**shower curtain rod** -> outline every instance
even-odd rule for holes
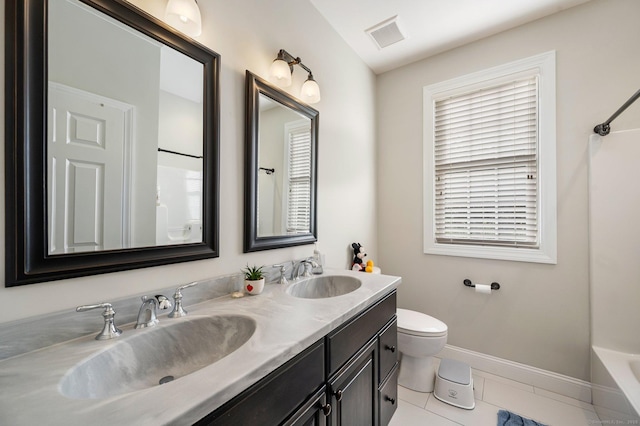
[[[605,122],[594,127],[594,132],[600,134],[598,135],[604,136],[608,135],[610,131],[610,123],[616,118],[627,108],[640,97],[640,90],[639,90],[630,98]]]
[[[175,151],[165,149],[161,148],[158,148],[158,152],[162,152],[171,154],[183,156],[192,158],[201,159],[204,157],[202,156],[198,156],[190,154],[183,153]]]

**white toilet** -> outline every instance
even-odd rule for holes
[[[433,357],[446,345],[448,326],[441,321],[428,315],[422,313],[404,309],[397,309],[398,350],[401,354],[400,368],[398,382],[402,386],[420,392],[430,392],[434,391],[435,375],[435,369],[433,363]]]

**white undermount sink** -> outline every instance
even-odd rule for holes
[[[67,371],[59,384],[59,392],[70,399],[101,399],[149,388],[178,379],[218,361],[236,350],[251,338],[256,329],[256,321],[250,317],[239,315],[220,315],[222,316],[188,318],[177,320],[174,324],[158,326],[148,329],[130,331],[131,337],[121,337],[119,341],[104,350],[84,359]]]
[[[336,297],[350,293],[361,287],[362,283],[359,279],[349,276],[333,276],[329,275],[310,278],[292,284],[285,290],[287,294],[298,298],[315,299]]]

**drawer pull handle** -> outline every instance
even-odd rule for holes
[[[343,396],[343,392],[342,390],[338,390],[335,394],[336,398],[337,401],[341,401]]]
[[[385,345],[385,349],[391,351],[393,353],[395,353],[396,349],[396,347],[394,344],[393,346]]]
[[[388,396],[385,396],[385,400],[390,402],[393,406],[394,405],[396,401],[395,398],[392,398]]]
[[[327,405],[322,406],[323,414],[327,417],[331,414],[332,408],[330,404],[325,404]]]

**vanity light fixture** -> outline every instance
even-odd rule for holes
[[[309,104],[320,102],[320,89],[318,84],[314,79],[311,69],[304,65],[299,57],[295,57],[283,49],[280,49],[276,58],[273,62],[270,68],[271,79],[280,87],[287,87],[291,85],[293,69],[293,65],[298,65],[308,72],[308,77],[302,86],[300,94],[300,99]]]
[[[197,4],[196,0],[169,0],[165,10],[165,20],[168,24],[187,35],[193,37],[201,35],[202,25],[200,10]]]

